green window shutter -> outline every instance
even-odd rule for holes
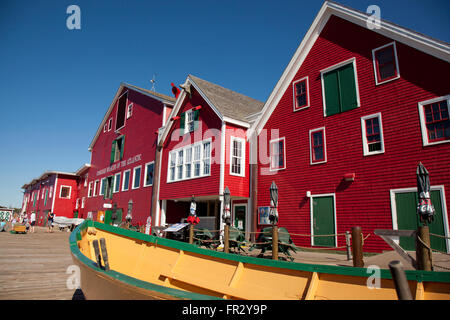
[[[198,129],[199,125],[199,110],[194,110],[194,131]]]
[[[121,144],[120,156],[120,160],[122,160],[124,152],[124,148],[125,136],[124,136],[120,139],[122,139]]]
[[[180,118],[180,135],[183,135],[184,134],[185,124],[185,113],[181,113]]]
[[[47,203],[48,191],[48,190],[47,188],[45,195],[44,203],[44,207]]]
[[[340,94],[340,98],[341,112],[353,109],[357,107],[357,102],[356,89],[355,76],[354,72],[353,63],[344,66],[338,70],[338,74]]]
[[[338,72],[335,70],[330,72],[323,74],[324,88],[325,94],[326,112],[326,116],[334,115],[340,112],[340,104],[339,89]]]
[[[111,152],[110,164],[114,163],[115,155],[116,145],[116,141],[115,139],[112,143]]]

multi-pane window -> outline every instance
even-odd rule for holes
[[[375,74],[376,84],[380,84],[391,80],[399,78],[399,74],[397,58],[396,49],[395,43],[390,43],[372,51]]]
[[[145,175],[144,173],[145,178],[144,183],[144,187],[147,186],[153,185],[154,164],[154,163],[155,162],[150,162],[145,165]]]
[[[69,186],[61,186],[60,193],[60,198],[70,199],[70,197],[71,187]]]
[[[185,178],[191,178],[192,166],[192,147],[188,147],[186,150],[185,161]]]
[[[82,199],[81,208],[85,208],[85,202],[86,198],[84,197],[82,197]]]
[[[324,106],[324,112],[325,116],[329,116],[351,110],[359,106],[359,99],[356,82],[356,67],[355,60],[351,59],[321,71],[322,79],[323,96]]]
[[[424,145],[440,143],[450,141],[450,128],[449,109],[448,107],[450,99],[450,95],[443,97],[434,99],[419,103],[419,112],[421,121],[422,133]]]
[[[381,119],[381,115],[379,112],[378,114],[366,116],[361,119],[362,130],[363,140],[363,145],[364,155],[368,155],[382,153],[384,152],[384,145],[382,127]]]
[[[210,159],[211,149],[210,151],[211,146],[210,142],[204,142],[203,145],[203,175],[209,175],[210,173]]]
[[[170,182],[205,176],[209,175],[211,170],[211,141],[204,141],[199,143],[198,143],[184,147],[184,148],[172,151],[169,155],[168,182]]]
[[[120,183],[121,173],[118,173],[114,175],[114,188],[113,192],[116,193],[120,191]]]
[[[180,114],[180,134],[182,135],[186,133],[195,131],[198,127],[199,121],[199,110],[195,108],[194,108]]]
[[[284,137],[279,139],[270,141],[270,169],[273,170],[277,170],[284,169],[286,168],[285,155],[285,139]]]
[[[310,156],[311,164],[321,163],[326,162],[326,150],[325,133],[325,129],[323,128],[318,128],[320,129],[315,129],[310,131]]]
[[[136,166],[133,170],[133,182],[132,189],[136,189],[140,187],[141,170],[141,166],[137,167]]]
[[[124,170],[122,186],[122,191],[126,191],[129,190],[130,176],[130,170],[126,170],[125,172]]]
[[[176,154],[175,152],[171,152],[169,156],[169,179],[170,181],[174,181],[175,179],[175,172],[176,158]]]
[[[133,103],[132,103],[128,105],[127,110],[127,119],[131,117],[133,112]]]
[[[89,183],[88,192],[88,197],[92,197],[93,195],[93,182],[91,182]]]
[[[200,171],[201,161],[200,163],[201,153],[201,145],[198,145],[194,146],[194,177],[199,177],[201,172]]]
[[[122,160],[124,151],[124,144],[125,136],[121,136],[113,141],[112,144],[111,153],[111,157],[110,162],[111,164],[117,161]]]
[[[308,77],[306,77],[296,81],[293,83],[294,99],[294,111],[296,111],[305,108],[309,106],[308,87]]]
[[[94,183],[93,194],[94,198],[97,194],[97,192],[99,189],[98,190],[99,186],[99,180],[96,180]]]
[[[103,195],[105,194],[106,186],[106,182],[107,178],[104,178],[102,179],[101,180],[99,194],[99,195]]]
[[[244,176],[245,174],[244,166],[245,160],[245,142],[244,140],[239,138],[231,137],[231,142],[230,147],[231,151],[230,160],[230,174],[235,175]]]
[[[186,112],[186,124],[185,129],[186,127],[187,132],[191,132],[194,131],[194,111],[192,110],[190,110]]]

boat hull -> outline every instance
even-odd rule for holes
[[[71,235],[70,245],[74,263],[80,267],[82,291],[87,299],[211,299],[291,300],[314,299],[361,300],[380,300],[398,299],[389,270],[378,270],[376,275],[371,269],[306,264],[255,258],[203,249],[183,242],[160,238],[118,228],[96,222],[86,221],[75,229]],[[413,296],[417,299],[450,299],[450,272],[406,271],[408,282]],[[97,265],[92,242],[101,238],[105,238],[111,270],[107,271]]]

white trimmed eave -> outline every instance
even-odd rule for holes
[[[332,2],[325,2],[314,20],[312,24],[283,73],[265,104],[260,116],[252,125],[252,129],[259,135],[264,127],[281,98],[290,85],[295,75],[301,66],[331,15],[334,15],[348,21],[367,29],[367,20],[369,16],[366,14],[340,5]],[[370,30],[421,51],[447,62],[450,62],[450,46],[444,43],[435,40],[385,21],[381,20],[380,29],[376,29]]]
[[[250,124],[247,122],[223,116],[217,108],[195,83],[189,76],[183,85],[184,86],[191,84],[215,113],[221,121],[237,125],[246,128],[250,128]],[[174,107],[171,112],[168,119],[168,123],[164,128],[163,134],[161,136],[160,140],[157,142],[160,147],[166,139],[172,127],[174,121],[170,120],[177,115],[181,108],[183,104],[184,100],[187,95],[185,90],[182,90],[175,103]]]

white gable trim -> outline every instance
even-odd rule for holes
[[[265,104],[260,117],[255,122],[252,127],[258,135],[264,127],[281,98],[291,84],[295,75],[301,66],[318,37],[331,15],[339,17],[362,27],[368,29],[367,24],[368,15],[362,12],[357,11],[332,2],[325,2],[319,12],[282,75]],[[402,43],[445,61],[450,63],[450,46],[442,42],[437,41],[420,34],[385,21],[381,21],[380,29],[376,29],[370,30],[383,35],[397,42]]]

